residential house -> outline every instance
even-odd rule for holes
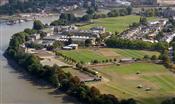
[[[43,29],[40,31],[46,34],[46,36],[48,36],[54,35],[54,27],[50,27],[48,28]]]
[[[41,34],[33,34],[28,37],[30,41],[34,42],[35,41],[41,38],[40,35]]]
[[[78,44],[70,44],[70,45],[62,47],[63,50],[72,50],[75,49],[73,50],[78,49]]]
[[[92,32],[102,34],[106,32],[106,29],[104,27],[100,26],[101,27],[93,27],[89,29],[92,31]]]

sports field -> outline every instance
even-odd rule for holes
[[[107,80],[100,82],[102,83],[93,83],[89,85],[91,86],[95,86],[100,89],[103,93],[108,93],[113,94],[120,98],[133,98],[137,100],[142,104],[160,104],[161,101],[170,96],[175,96],[175,76],[174,74],[170,72],[162,65],[155,64],[151,63],[135,63],[131,64],[126,64],[118,66],[114,65],[102,67],[96,67],[96,70]],[[146,91],[144,90],[148,89],[151,91]],[[136,87],[141,86],[141,89]]]
[[[96,59],[96,60],[100,60],[99,61],[107,59],[107,57],[101,55],[89,49],[79,49],[77,50],[71,50],[69,51],[65,50],[59,51],[59,52],[68,57],[70,57],[77,61],[77,62],[81,62],[81,61],[86,63],[89,62],[90,62]]]
[[[159,53],[158,52],[150,51],[137,50],[123,49],[106,48],[98,48],[100,49],[94,48],[89,49],[91,48],[87,49],[82,49],[74,50],[66,51],[68,50],[63,50],[57,51],[68,57],[70,57],[74,59],[78,62],[82,61],[86,63],[89,62],[93,61],[91,60],[96,60],[100,61],[108,59],[112,59],[117,58],[117,59],[124,58],[143,58],[145,54],[146,55],[147,55],[151,57],[153,55],[157,55],[158,57]]]
[[[88,29],[95,26],[101,26],[105,27],[108,32],[114,32],[118,31],[116,32],[121,32],[128,28],[128,26],[134,22],[139,22],[140,16],[124,16],[120,17],[113,17],[107,18],[95,19],[93,24],[88,25],[80,27],[80,29]],[[148,18],[149,21],[155,20],[158,18]]]

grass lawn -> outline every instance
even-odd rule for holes
[[[74,50],[66,51],[68,50],[64,51],[66,50],[60,51],[58,51],[64,55],[72,58],[79,62],[82,61],[88,63],[86,62],[91,62],[91,61],[96,59],[100,61],[103,60],[107,59],[107,57],[100,55],[93,51],[88,49],[77,49],[79,50]]]
[[[123,64],[119,66],[114,65],[102,67],[97,67],[96,70],[104,76],[104,78],[109,80],[107,82],[95,83],[90,84],[90,86],[95,86],[100,89],[103,93],[108,93],[113,94],[120,98],[133,98],[137,100],[142,104],[160,104],[160,102],[170,96],[175,96],[175,76],[174,74],[170,72],[162,65],[155,64],[151,63],[134,63],[132,64]],[[143,86],[143,88],[137,88],[138,84]],[[145,91],[146,88],[151,88],[151,91]],[[140,72],[140,75],[135,73]]]
[[[158,57],[159,53],[158,52],[150,51],[137,50],[123,49],[106,48],[101,48],[97,49],[91,48],[93,49],[82,49],[67,51],[68,50],[64,50],[58,51],[64,55],[72,58],[79,62],[82,61],[88,63],[86,62],[91,62],[91,61],[96,59],[100,61],[108,59],[119,58],[143,58],[145,54],[146,55],[147,55],[151,57],[153,55],[157,55]]]
[[[136,58],[143,58],[145,54],[146,55],[147,55],[151,57],[153,55],[159,56],[161,54],[159,52],[153,51],[137,50],[125,49],[114,49],[115,52],[121,55],[121,57],[125,57]]]
[[[108,32],[114,32],[118,31],[116,32],[121,32],[128,28],[128,26],[134,22],[139,22],[140,16],[124,16],[120,17],[115,17],[105,18],[95,19],[93,24],[88,25],[80,27],[80,29],[88,29],[95,26],[101,26],[105,27]],[[158,18],[148,18],[149,21],[155,20]]]

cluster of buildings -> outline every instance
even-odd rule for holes
[[[158,40],[156,40],[156,37],[161,30],[163,29],[167,22],[167,20],[158,20],[160,21],[149,22],[148,25],[141,25],[135,28],[129,29],[125,31],[121,34],[121,38],[125,39],[134,40],[141,40],[150,42],[155,43],[153,42],[158,42]],[[169,43],[173,38],[175,36],[171,34],[172,35],[164,35],[166,36],[162,37],[162,41],[165,41]]]
[[[9,3],[9,0],[0,0],[0,6],[4,5]],[[27,2],[29,0],[17,0],[20,2]]]
[[[44,34],[44,37],[41,37],[41,34],[33,34],[29,36],[29,41],[27,42],[32,42],[38,44],[40,44],[46,47],[49,46],[54,45],[52,44],[56,41],[63,42],[63,43],[68,42],[71,38],[71,40],[74,44],[69,45],[64,48],[69,50],[72,49],[77,49],[79,43],[79,45],[84,45],[86,40],[89,39],[91,41],[92,45],[95,45],[96,43],[96,39],[99,38],[100,38],[100,34],[102,34],[106,32],[104,27],[94,27],[89,30],[80,30],[75,26],[54,26],[56,27],[51,27],[41,30],[42,34]],[[75,45],[76,44],[78,45]]]
[[[157,5],[164,6],[175,5],[175,1],[173,0],[127,0],[129,1],[134,5]]]
[[[100,1],[101,5],[103,5],[105,7],[110,7],[123,6],[131,6],[131,2],[130,2],[126,0],[102,0]]]
[[[157,5],[164,6],[175,5],[175,0],[101,0],[101,1],[104,5],[105,6],[109,6],[107,7],[111,6],[109,7],[113,6],[111,7],[118,6],[123,6],[138,5],[150,5],[159,6]]]

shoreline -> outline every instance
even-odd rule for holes
[[[46,89],[53,90],[50,92],[48,92],[48,96],[54,97],[57,96],[62,97],[62,101],[63,100],[66,102],[76,104],[83,104],[79,102],[77,102],[79,101],[75,98],[60,90],[55,88],[56,87],[51,86],[48,82],[42,79],[40,79],[36,77],[31,75],[23,68],[18,65],[17,62],[4,53],[3,56],[5,58],[6,58],[8,65],[14,69],[17,73],[22,75],[23,80],[25,80],[32,84],[35,87],[36,86],[41,88],[42,89],[48,90]]]

